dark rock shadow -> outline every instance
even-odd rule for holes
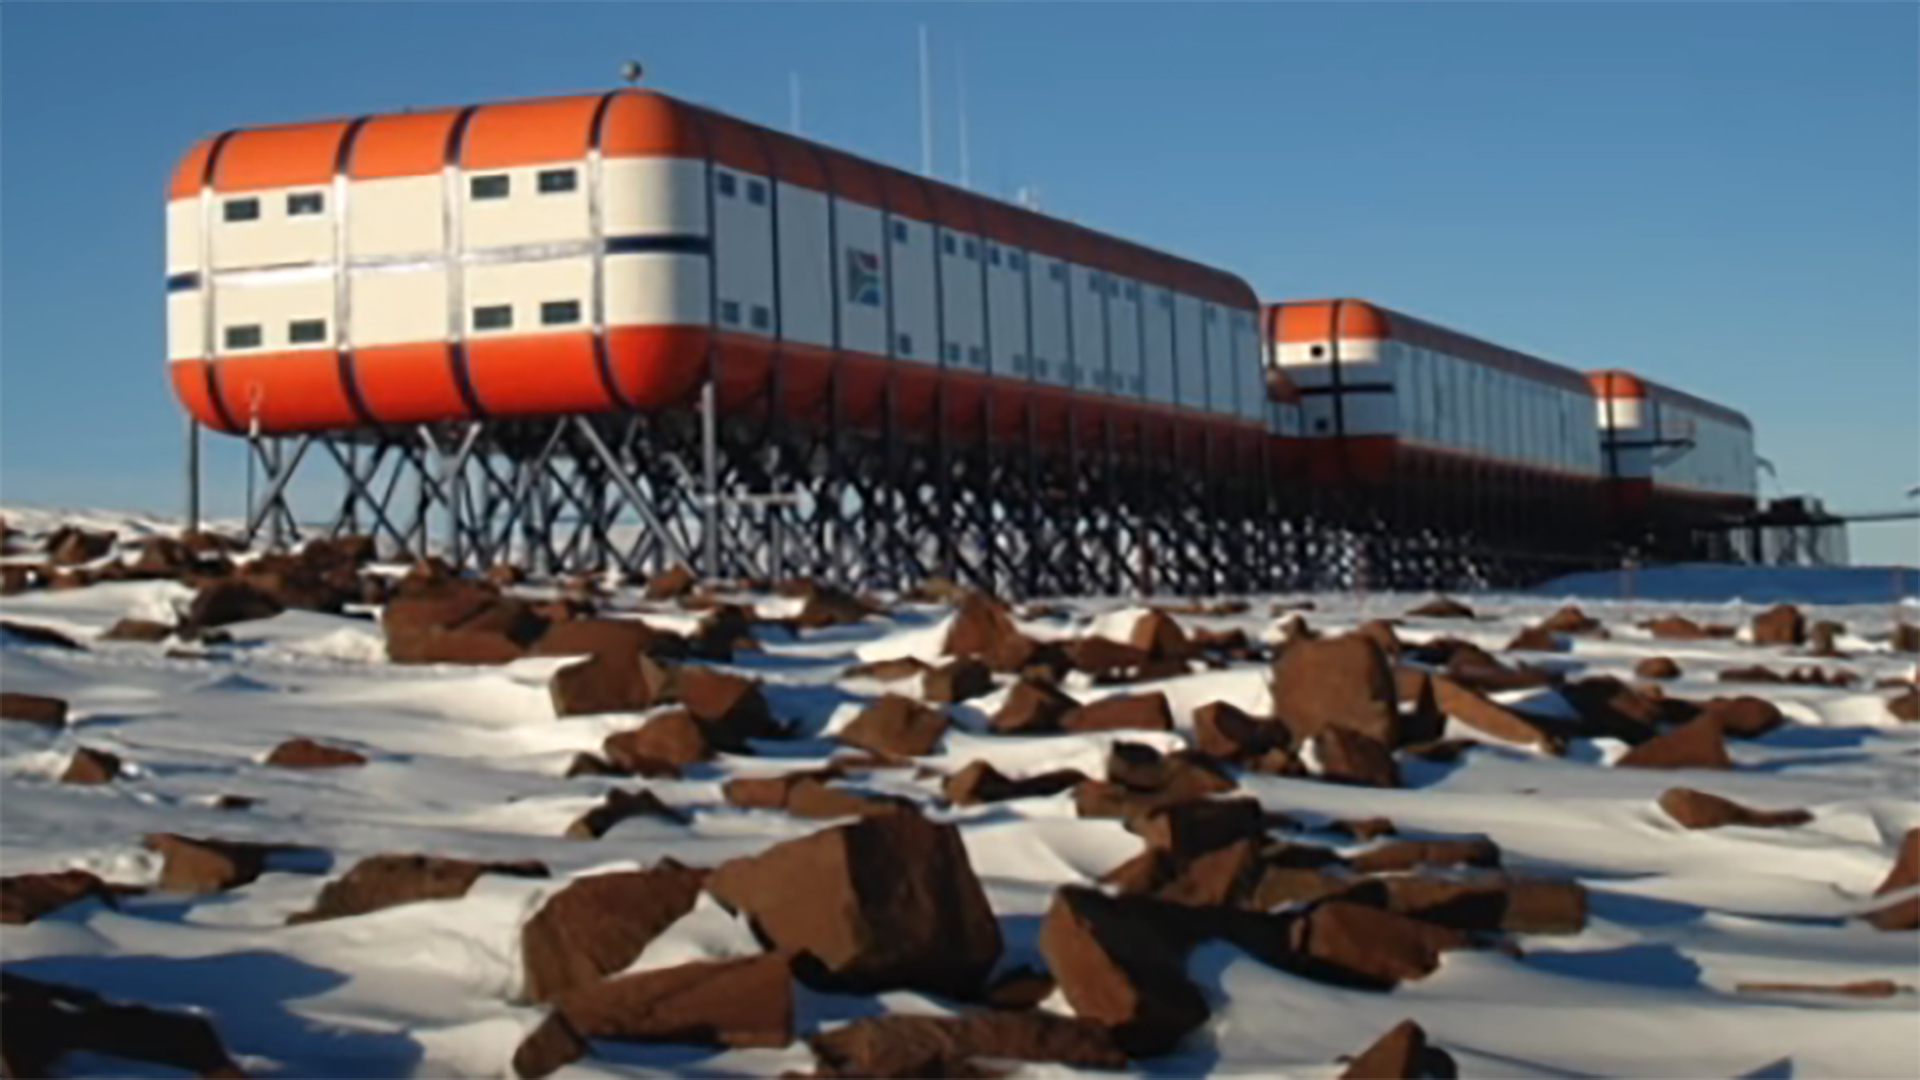
[[[1875,736],[1871,728],[1841,728],[1801,725],[1789,723],[1757,739],[1751,740],[1752,744],[1760,747],[1805,750],[1837,750],[1858,749]]]
[[[271,952],[240,952],[193,958],[172,958],[151,956],[45,957],[8,964],[8,970],[28,977],[90,989],[113,1001],[167,1008],[192,1007],[203,1011],[231,1055],[271,1059],[277,1066],[248,1065],[249,1076],[411,1076],[423,1057],[421,1046],[403,1033],[335,1026],[293,1014],[286,1004],[333,990],[349,980],[345,974]]]
[[[1613,892],[1594,888],[1589,883],[1588,908],[1590,917],[1630,926],[1670,926],[1698,922],[1707,910],[1699,906],[1675,901]]]
[[[1794,1062],[1790,1055],[1776,1060],[1744,1073],[1738,1074],[1737,1080],[1792,1080],[1796,1073]]]
[[[1667,944],[1637,944],[1608,949],[1573,952],[1537,952],[1528,954],[1521,962],[1535,969],[1586,980],[1631,986],[1671,989],[1699,988],[1702,969],[1697,963]]]
[[[795,735],[801,737],[818,737],[837,709],[848,704],[865,705],[869,699],[846,691],[835,685],[808,685],[764,684],[762,693],[775,717],[792,726]]]

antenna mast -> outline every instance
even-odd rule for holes
[[[970,189],[970,163],[967,106],[963,56],[956,49],[957,118],[959,146],[959,184],[964,189]]]
[[[797,71],[790,71],[790,128],[793,135],[798,136],[802,134],[801,81]]]
[[[922,163],[921,170],[924,176],[932,177],[933,173],[933,151],[929,40],[927,27],[924,23],[919,26],[919,44]]]

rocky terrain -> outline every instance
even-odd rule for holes
[[[1920,700],[1915,607],[1563,602],[1560,597],[1340,595],[1011,604],[934,580],[905,595],[858,596],[808,581],[703,583],[681,570],[625,585],[598,578],[531,586],[506,566],[475,579],[436,563],[389,565],[354,537],[269,556],[139,523],[72,523],[16,512],[5,537],[0,768],[0,1059],[5,1074],[275,1076],[1003,1075],[1546,1076],[1908,1076],[1920,1073]]]

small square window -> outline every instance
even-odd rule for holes
[[[764,205],[767,200],[767,188],[765,183],[759,180],[749,180],[746,185],[747,199],[752,205]]]
[[[256,324],[250,325],[229,326],[225,329],[224,336],[225,347],[230,350],[259,348],[262,343],[262,327]]]
[[[716,189],[721,196],[728,197],[734,197],[736,193],[736,180],[732,174],[723,171],[716,173]]]
[[[768,330],[771,326],[771,316],[770,309],[763,305],[754,305],[751,310],[751,326],[757,330]]]
[[[505,174],[492,174],[494,175],[475,176],[470,179],[470,197],[475,200],[486,200],[506,198],[510,193],[510,177]]]
[[[1008,264],[1011,269],[1018,270],[1023,270],[1025,267],[1025,259],[1022,253],[1015,251],[1008,252]]]
[[[991,266],[997,267],[1002,264],[1001,251],[997,246],[988,245],[988,259]]]
[[[1032,365],[1034,371],[1038,376],[1043,377],[1048,376],[1050,367],[1049,362],[1044,359],[1035,359]]]
[[[513,323],[511,305],[506,304],[475,306],[472,316],[474,331],[511,329]]]
[[[1171,309],[1173,306],[1173,295],[1169,292],[1163,292],[1160,297],[1160,306],[1166,309]]]
[[[985,366],[983,351],[979,346],[969,347],[969,365],[979,368]]]
[[[223,206],[223,220],[227,222],[244,222],[258,220],[261,211],[258,198],[245,198],[226,201]]]
[[[564,325],[578,323],[581,317],[581,306],[578,300],[544,301],[540,309],[542,325]]]
[[[1137,283],[1129,283],[1126,287],[1126,293],[1129,300],[1137,301],[1139,297],[1139,291]]]
[[[721,321],[727,325],[739,325],[741,320],[740,304],[735,301],[722,301],[720,307]]]
[[[893,238],[896,244],[905,245],[908,241],[908,231],[905,223],[897,221],[893,223]]]
[[[324,342],[326,338],[326,322],[322,319],[293,320],[288,326],[288,339],[290,343],[299,344]]]
[[[953,343],[947,343],[944,347],[943,351],[945,359],[951,362],[958,362],[960,355],[960,346]]]
[[[969,239],[964,244],[965,257],[970,260],[977,260],[978,256],[978,249],[976,241]]]
[[[1055,282],[1064,282],[1065,278],[1065,269],[1064,264],[1057,263],[1050,266],[1050,275]]]
[[[956,254],[956,242],[952,234],[942,236],[942,244],[943,250],[947,255],[952,256]]]
[[[322,193],[316,192],[289,193],[286,202],[286,212],[289,217],[322,214],[324,210],[324,199]]]
[[[575,191],[577,187],[577,174],[573,168],[542,170],[537,177],[537,191],[542,194],[563,193]]]
[[[913,352],[912,340],[910,334],[904,333],[898,334],[898,352],[904,356],[911,356]]]
[[[1023,373],[1027,371],[1029,366],[1026,358],[1020,354],[1014,354],[1011,360],[1012,370],[1018,373]]]

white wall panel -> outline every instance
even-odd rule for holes
[[[608,236],[635,235],[706,235],[707,223],[706,192],[706,164],[703,160],[653,157],[623,157],[605,159],[601,165],[603,178],[602,217],[604,230]]]
[[[1024,380],[1031,376],[1031,364],[1027,355],[1026,328],[1026,284],[1024,272],[1017,268],[1025,256],[1019,249],[996,245],[990,248],[987,272],[988,296],[989,363],[992,373],[999,377]]]
[[[1194,410],[1206,410],[1207,362],[1203,350],[1202,315],[1203,304],[1198,299],[1184,294],[1176,294],[1174,309],[1176,352],[1175,359],[1179,405]]]
[[[1067,386],[1067,366],[1071,361],[1067,333],[1069,302],[1068,268],[1065,263],[1040,254],[1031,254],[1030,271],[1034,360],[1033,369],[1036,380],[1050,385]]]
[[[888,225],[891,247],[890,275],[893,294],[894,343],[891,352],[897,358],[921,364],[937,366],[939,345],[935,311],[934,230],[930,224],[894,215]]]
[[[887,337],[886,311],[890,288],[886,272],[887,253],[881,212],[859,203],[836,198],[834,203],[835,225],[839,246],[834,270],[839,276],[841,349],[883,357],[891,352]]]
[[[609,326],[708,326],[710,317],[708,264],[704,256],[650,252],[608,256],[604,261],[605,311]]]
[[[418,342],[438,342],[446,340],[449,321],[447,315],[448,289],[445,271],[438,268],[416,268],[400,270],[364,270],[352,272],[350,294],[351,338],[355,348]]]
[[[822,347],[832,346],[832,268],[830,258],[827,196],[811,190],[783,183],[778,185],[779,210],[780,306],[777,325],[785,339]]]
[[[349,185],[347,216],[347,238],[350,257],[440,256],[445,247],[445,184],[441,174],[421,177],[402,177],[355,181]]]
[[[462,245],[467,249],[585,240],[589,235],[587,187],[589,178],[584,160],[546,163],[534,166],[463,171],[458,178]],[[506,176],[509,194],[499,198],[474,198],[474,178]],[[573,171],[573,187],[571,191],[545,192],[539,191],[539,173]]]
[[[1173,293],[1169,290],[1154,287],[1145,291],[1151,297],[1145,302],[1144,318],[1146,395],[1148,399],[1161,404],[1171,405],[1177,402],[1175,379],[1173,328]]]

